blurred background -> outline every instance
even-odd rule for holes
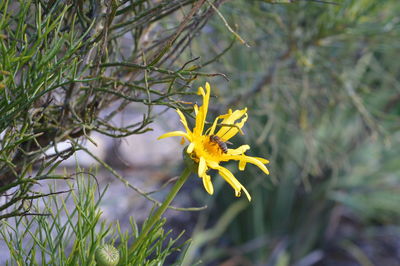
[[[248,166],[244,172],[238,171],[235,164],[226,165],[252,195],[252,201],[235,197],[232,188],[217,175],[213,175],[215,191],[213,197],[207,194],[200,179],[193,175],[185,185],[172,204],[179,207],[208,207],[196,212],[169,210],[166,215],[168,228],[176,235],[185,230],[182,240],[193,239],[182,262],[186,265],[294,265],[298,266],[319,265],[384,265],[400,265],[400,63],[398,56],[400,49],[400,2],[396,0],[320,1],[256,1],[236,0],[223,2],[218,8],[220,13],[212,16],[187,49],[183,51],[177,62],[182,65],[192,58],[194,66],[202,66],[203,72],[222,73],[228,77],[198,77],[190,87],[190,91],[194,92],[207,81],[212,85],[212,95],[208,121],[229,109],[248,108],[249,118],[243,130],[245,134],[231,139],[235,146],[250,144],[251,150],[246,154],[269,159],[270,176],[266,176],[256,167]],[[156,141],[158,136],[168,131],[183,129],[175,112],[156,107],[152,110],[159,114],[151,125],[153,131],[118,139],[98,134],[90,135],[97,146],[87,142],[88,149],[115,169],[132,184],[147,191],[161,189],[153,194],[160,201],[169,190],[162,186],[183,169],[181,140],[172,138]],[[81,167],[98,167],[100,186],[110,185],[101,206],[105,219],[119,219],[123,228],[129,226],[128,216],[133,216],[139,223],[143,221],[152,207],[152,203],[125,187],[100,166],[95,160],[82,151],[60,165],[73,170],[77,161]],[[121,127],[141,120],[141,112],[146,112],[141,105],[131,104],[112,120]],[[201,103],[200,96],[182,96],[182,100]],[[167,259],[171,263],[180,257],[178,252]],[[245,42],[240,42],[235,34],[240,36]]]
[[[239,34],[251,47],[236,44],[219,59],[208,67],[214,71],[225,73],[231,81],[217,80],[213,82],[215,96],[212,107],[219,112],[228,108],[248,107],[250,118],[244,129],[245,136],[234,139],[235,144],[249,143],[251,147],[250,155],[266,157],[270,160],[271,177],[265,177],[257,167],[248,167],[244,173],[236,170],[235,175],[246,185],[253,197],[253,202],[239,211],[229,185],[223,184],[214,197],[208,199],[210,208],[201,214],[194,232],[192,247],[187,257],[199,258],[212,265],[400,265],[400,144],[400,64],[396,57],[400,47],[400,3],[396,1],[338,1],[338,5],[299,1],[293,4],[275,5],[260,1],[235,1],[224,4],[220,10],[231,25],[235,25]],[[202,59],[228,46],[232,37],[219,17],[215,16],[192,51],[195,55],[208,48]],[[232,215],[231,220],[222,226],[222,213]],[[272,178],[277,178],[277,185],[271,182]]]
[[[305,1],[284,5],[271,4],[266,1],[230,1],[221,6],[220,11],[250,47],[237,42],[220,58],[207,66],[207,70],[225,73],[230,82],[220,78],[211,80],[214,97],[210,106],[214,113],[209,114],[209,120],[230,108],[249,108],[249,119],[244,129],[245,135],[234,138],[235,145],[247,143],[252,147],[248,155],[268,157],[271,176],[266,176],[256,167],[249,167],[243,172],[237,171],[233,164],[231,169],[254,197],[250,204],[240,205],[229,186],[217,176],[213,178],[218,185],[214,196],[208,196],[197,179],[190,182],[196,184],[188,191],[199,203],[209,205],[207,210],[196,214],[195,224],[186,224],[185,229],[194,228],[193,241],[186,257],[188,265],[200,259],[208,265],[400,265],[400,118],[400,63],[397,59],[400,46],[400,3],[396,1],[364,1],[342,1],[337,5]],[[199,56],[202,63],[212,56],[230,47],[233,37],[220,17],[214,16],[188,52],[188,57]],[[172,158],[179,160],[178,151]],[[175,128],[166,126],[165,132]],[[274,178],[279,181],[275,184],[270,181]],[[205,81],[200,79],[198,85],[202,85]]]
[[[257,167],[248,166],[245,172],[238,171],[233,164],[228,166],[251,193],[253,200],[249,205],[245,199],[235,199],[232,189],[217,175],[213,177],[216,189],[215,195],[209,196],[202,187],[201,180],[193,175],[174,203],[185,207],[208,205],[207,209],[198,213],[168,211],[168,223],[177,233],[184,228],[193,241],[186,254],[185,263],[190,266],[199,261],[207,265],[400,265],[400,118],[400,63],[397,59],[400,46],[400,3],[396,1],[364,1],[338,1],[338,5],[305,1],[288,4],[274,4],[267,1],[228,1],[219,8],[227,22],[248,45],[241,44],[226,27],[225,23],[217,14],[212,18],[182,58],[200,57],[195,63],[201,65],[220,53],[225,53],[204,67],[206,71],[224,73],[230,81],[219,77],[210,79],[199,78],[192,87],[193,91],[207,81],[211,83],[213,94],[208,121],[230,108],[249,108],[249,119],[244,128],[244,136],[236,136],[233,141],[236,147],[247,142],[251,147],[249,155],[268,158],[271,175],[266,177]],[[146,182],[161,183],[178,174],[182,163],[179,139],[155,141],[156,136],[168,131],[182,129],[174,110],[162,115],[156,123],[156,131],[121,141],[118,150],[129,158],[135,176],[139,167]],[[130,153],[135,148],[137,158]],[[189,98],[200,103],[200,98]]]

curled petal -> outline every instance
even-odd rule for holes
[[[208,108],[208,103],[210,95],[211,88],[209,83],[207,81],[205,85],[206,89],[206,93],[205,97],[207,98],[207,110]]]
[[[218,162],[208,160],[207,163],[208,166],[213,169],[218,169],[220,167],[218,163]]]
[[[205,133],[208,135],[214,135],[215,133],[216,127],[218,123],[218,120],[226,118],[230,116],[232,112],[232,111],[230,108],[229,111],[230,113],[223,115],[218,116],[214,121],[212,127],[209,128],[209,133]]]
[[[196,111],[196,107],[195,110],[196,115],[195,120],[195,126],[193,130],[194,135],[199,136],[203,134],[204,125],[205,121],[205,115],[203,106],[199,106],[201,107],[197,109],[197,113]]]
[[[213,185],[211,181],[211,179],[209,175],[205,174],[202,178],[203,184],[206,191],[211,195],[213,194],[214,190]]]
[[[269,160],[259,157],[252,157],[258,160],[264,164],[268,164],[269,162]]]
[[[244,160],[240,160],[239,162],[239,166],[238,167],[240,171],[244,171],[244,170],[246,166],[246,161]]]
[[[191,142],[188,147],[187,149],[187,153],[189,153],[189,154],[193,152],[195,145],[195,143],[193,142]]]
[[[216,169],[218,170],[220,175],[232,186],[237,193],[241,193],[240,192],[242,186],[240,183],[228,169],[220,166]]]
[[[231,114],[231,115],[223,119],[222,124],[233,125],[235,126],[227,126],[223,127],[215,134],[224,140],[228,140],[237,134],[241,129],[247,120],[248,116],[247,115],[247,108],[246,108],[242,110],[237,110],[232,113]],[[234,122],[241,118],[242,118],[239,123],[238,121],[237,123]]]
[[[259,167],[262,171],[268,175],[269,175],[269,171],[265,165],[263,164],[269,163],[269,161],[263,158],[257,157],[253,157],[249,156],[242,154],[244,155],[226,155],[225,158],[226,156],[225,160],[238,160],[239,162],[239,170],[241,170],[241,171],[245,169],[246,163],[251,163]]]
[[[218,121],[219,118],[217,117],[214,121],[212,127],[211,126],[210,131],[208,135],[214,135],[214,134]]]
[[[228,150],[227,154],[230,155],[241,155],[245,152],[250,149],[250,146],[248,145],[241,145],[241,146],[235,149],[228,149]]]
[[[217,117],[221,119],[226,119],[230,117],[232,114],[232,109],[229,109],[227,114],[221,115]]]
[[[224,124],[234,124],[234,122],[242,117],[247,113],[247,108],[245,108],[241,110],[235,110],[233,113],[231,109],[229,109],[228,114],[221,116],[225,119],[221,122]]]
[[[243,155],[242,155],[240,159],[238,160],[243,161],[244,166],[246,162],[251,163],[259,167],[265,174],[269,175],[269,170],[267,168],[259,158]],[[263,159],[263,161],[268,161],[264,159]],[[239,170],[240,168],[240,162],[239,164]],[[244,167],[242,168],[244,169]]]
[[[206,173],[207,168],[206,161],[204,158],[205,157],[200,157],[199,160],[198,171],[198,175],[199,177],[203,177]]]
[[[234,176],[229,170],[223,167],[220,166],[216,169],[218,170],[220,175],[225,179],[225,181],[229,183],[235,191],[235,195],[238,197],[240,197],[242,189],[244,191],[249,201],[251,201],[251,197],[247,190],[246,189]]]
[[[190,134],[192,133],[188,126],[187,120],[186,119],[183,113],[178,109],[176,109],[176,111],[180,117],[182,119],[180,120],[181,122],[184,126],[187,133]]]
[[[200,86],[198,89],[198,90],[197,94],[202,96],[203,98],[207,95],[206,94],[204,90],[203,87]]]
[[[247,197],[249,202],[251,201],[251,197],[249,193],[245,187],[243,185],[242,188],[244,192],[245,192],[246,196]]]
[[[194,129],[194,134],[199,136],[203,134],[204,126],[208,110],[210,94],[210,86],[207,82],[206,85],[206,93],[202,87],[199,87],[198,92],[199,95],[202,95],[203,99],[203,105],[199,107],[197,112],[196,115],[196,125]],[[195,110],[196,112],[196,107]]]
[[[171,137],[175,136],[184,137],[190,141],[191,141],[191,140],[190,136],[186,133],[182,131],[171,131],[173,132],[169,132],[162,135],[157,138],[159,140],[164,138]]]

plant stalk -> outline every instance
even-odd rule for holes
[[[130,251],[134,251],[148,234],[154,225],[161,217],[175,197],[176,195],[188,178],[190,176],[191,170],[189,167],[186,167],[179,178],[174,185],[171,190],[162,204],[157,210],[149,219],[142,230],[141,234],[138,238],[133,244],[130,249]]]

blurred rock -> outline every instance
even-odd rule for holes
[[[127,162],[135,166],[158,166],[164,162],[170,161],[180,157],[182,148],[179,142],[179,138],[168,138],[160,140],[157,140],[158,137],[167,131],[156,124],[152,124],[152,128],[155,130],[139,135],[133,135],[126,138],[120,145],[119,150],[123,159]]]
[[[94,132],[89,136],[93,142],[86,140],[83,143],[84,147],[85,147],[92,153],[97,157],[103,160],[105,159],[107,151],[111,144],[110,138],[101,135],[98,133]],[[61,163],[61,166],[68,167],[73,167],[78,163],[80,167],[88,168],[94,165],[98,165],[97,161],[85,151],[79,150],[72,156],[66,160]],[[62,142],[57,145],[57,150],[60,152],[69,148],[71,145],[68,141]],[[49,155],[55,153],[55,149],[51,149],[45,153]]]

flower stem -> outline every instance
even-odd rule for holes
[[[175,197],[176,195],[188,178],[192,170],[188,167],[186,167],[179,178],[174,185],[164,201],[154,214],[152,215],[146,223],[140,235],[136,241],[133,244],[129,250],[133,251],[138,247],[148,234],[154,225],[161,217]]]

